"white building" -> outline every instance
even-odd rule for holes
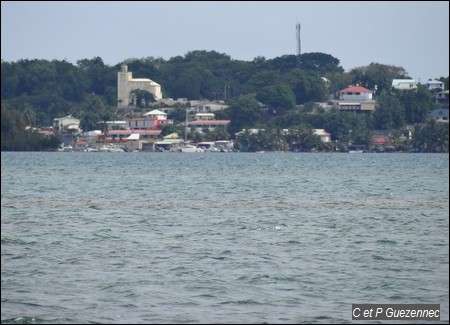
[[[162,98],[161,86],[157,83],[149,79],[145,78],[132,78],[132,72],[128,72],[128,68],[127,65],[123,64],[119,73],[118,71],[118,107],[127,107],[130,105],[135,105],[133,95],[130,93],[134,90],[144,90],[149,92],[154,95],[155,100],[161,100]]]
[[[417,89],[417,84],[415,80],[413,79],[393,79],[392,84],[392,88],[402,90],[408,90]]]
[[[66,115],[68,116],[58,118],[54,118],[53,123],[53,131],[56,133],[63,133],[70,132],[77,133],[81,132],[80,125],[80,119],[75,118],[70,115]]]
[[[195,120],[214,120],[215,116],[215,114],[213,113],[196,113],[195,116]]]
[[[339,96],[338,109],[342,111],[348,111],[356,113],[370,113],[375,111],[375,100],[372,99],[373,95],[372,91],[360,86],[350,86],[346,88],[339,91]]]
[[[444,90],[444,83],[441,81],[437,80],[433,80],[429,79],[427,82],[427,86],[429,90],[432,90],[437,89]]]
[[[198,113],[204,112],[208,113],[209,112],[213,112],[221,110],[223,110],[229,107],[230,106],[223,103],[212,102],[206,101],[191,101],[191,109]]]
[[[318,136],[319,136],[322,142],[326,143],[331,142],[331,134],[329,133],[324,129],[313,129],[313,133]]]

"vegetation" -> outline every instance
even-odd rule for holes
[[[372,130],[381,129],[390,130],[392,134],[403,134],[406,125],[420,124],[410,142],[392,141],[397,148],[430,152],[448,152],[448,125],[442,127],[439,123],[426,125],[428,113],[437,107],[432,93],[422,85],[415,91],[393,91],[390,86],[393,78],[408,78],[407,72],[401,67],[372,63],[345,73],[338,59],[323,53],[306,53],[299,56],[287,55],[268,60],[263,57],[258,57],[249,62],[231,59],[228,55],[212,51],[201,50],[174,57],[168,60],[150,57],[125,61],[135,78],[150,78],[160,84],[165,98],[178,98],[214,100],[224,100],[231,107],[216,114],[218,118],[231,120],[230,128],[195,135],[196,140],[235,139],[242,150],[256,151],[261,150],[332,150],[337,149],[320,143],[311,131],[315,128],[326,129],[339,144],[353,143],[370,146]],[[100,122],[115,119],[124,119],[129,112],[117,108],[117,76],[121,63],[114,66],[105,65],[101,58],[79,60],[75,65],[65,61],[29,60],[20,60],[16,62],[1,62],[1,112],[2,116],[1,143],[2,150],[51,150],[59,145],[60,139],[42,135],[34,130],[52,125],[53,119],[71,114],[81,120],[81,129],[88,131],[105,127]],[[336,92],[351,84],[359,84],[374,91],[377,102],[376,112],[368,117],[337,111],[323,111],[314,103],[333,99]],[[136,113],[148,107],[158,107],[150,92],[135,90],[134,94],[137,106]],[[168,115],[177,122],[183,122],[185,118],[185,108],[179,106]],[[167,134],[180,129],[177,125],[164,127],[163,133]],[[237,137],[235,133],[252,128],[265,129],[258,133],[244,132]],[[448,88],[448,76],[439,78]]]

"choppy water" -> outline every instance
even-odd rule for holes
[[[266,153],[262,154],[104,153],[11,153],[1,152],[1,323],[328,323],[351,322],[351,303],[441,303],[441,321],[448,323],[449,315],[449,154],[310,154]]]

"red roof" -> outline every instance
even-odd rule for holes
[[[386,139],[387,138],[381,137],[374,137],[373,140],[373,144],[385,144],[387,142]]]
[[[369,93],[371,93],[373,92],[364,87],[360,86],[350,86],[340,91],[341,92],[347,93],[350,92]]]

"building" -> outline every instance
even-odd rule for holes
[[[413,79],[393,79],[392,84],[392,88],[400,90],[408,90],[417,89],[417,84],[415,80]]]
[[[195,116],[195,120],[213,120],[215,117],[214,113],[196,113]]]
[[[364,87],[360,86],[356,85],[358,86],[350,86],[344,89],[339,91],[339,100],[342,101],[358,102],[359,101],[368,101],[372,100],[372,91],[369,90]]]
[[[218,102],[200,101],[191,101],[191,109],[198,113],[202,113],[203,112],[208,113],[223,110],[229,107],[230,106],[223,103]]]
[[[435,109],[428,114],[428,118],[429,117],[433,119],[437,122],[449,123],[449,110],[447,109]]]
[[[123,64],[119,73],[118,71],[118,107],[122,107],[135,106],[135,98],[132,93],[133,90],[143,90],[147,91],[152,94],[156,100],[161,100],[162,98],[161,86],[157,83],[149,79],[145,78],[132,78],[132,72],[128,72],[128,68],[127,65]]]
[[[196,130],[201,131],[204,129],[208,129],[209,131],[213,131],[218,127],[222,127],[226,129],[230,122],[230,120],[195,120],[187,123],[187,126],[192,133],[193,129],[198,129]]]
[[[428,89],[431,90],[444,90],[444,83],[442,81],[429,79],[426,84]]]
[[[68,116],[57,118],[56,117],[53,121],[53,130],[54,132],[59,134],[64,133],[68,133],[77,134],[81,132],[80,125],[80,119],[75,118],[70,115],[66,115]]]
[[[375,100],[373,100],[373,92],[363,87],[356,85],[358,86],[350,86],[344,89],[339,91],[339,96],[338,109],[342,111],[349,111],[355,113],[369,113],[375,111]]]
[[[449,109],[449,90],[446,90],[438,92],[435,94],[437,102],[440,106],[441,108],[445,109]]]
[[[319,136],[322,142],[327,143],[331,142],[331,134],[324,129],[313,129],[313,134]]]

